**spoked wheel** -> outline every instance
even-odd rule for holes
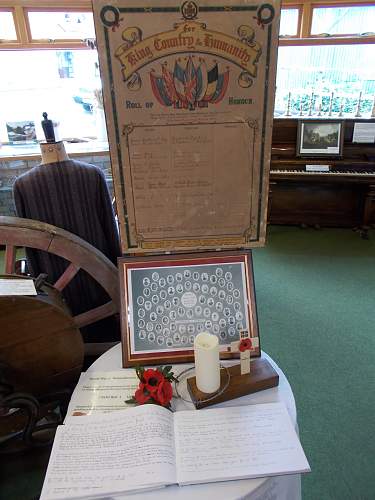
[[[0,416],[3,425],[8,420],[11,432],[15,419],[9,411],[17,407],[19,400],[28,410],[28,423],[23,433],[31,444],[30,418],[35,422],[34,399],[29,406],[27,397],[31,400],[35,395],[42,406],[46,397],[51,401],[51,393],[63,393],[66,388],[75,383],[82,368],[84,349],[90,354],[91,343],[84,345],[79,329],[119,312],[120,306],[119,284],[117,268],[107,257],[94,247],[74,234],[49,224],[27,219],[0,216],[0,245],[5,245],[5,266],[3,278],[20,279],[15,273],[16,253],[17,247],[31,248],[48,252],[63,258],[69,263],[62,275],[53,284],[41,283],[37,296],[0,296]],[[107,303],[72,317],[60,294],[80,270],[86,271],[106,292],[110,299]],[[114,344],[94,344],[94,351],[99,345],[102,351]]]
[[[5,245],[5,274],[11,274],[15,273],[16,247],[27,247],[45,251],[64,258],[70,263],[64,272],[52,286],[61,292],[68,285],[80,269],[84,270],[102,286],[111,299],[108,303],[74,317],[74,323],[80,328],[112,315],[119,311],[120,303],[118,274],[117,269],[107,257],[94,247],[74,234],[52,225],[34,220],[12,217],[0,216],[0,245]]]

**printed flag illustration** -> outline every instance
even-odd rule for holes
[[[207,68],[206,62],[202,59],[199,60],[199,65],[195,67],[192,57],[188,57],[184,69],[180,63],[180,59],[175,61],[173,72],[168,69],[167,64],[162,64],[161,75],[157,75],[153,69],[150,73],[150,79],[153,93],[160,104],[164,106],[171,106],[178,108],[193,110],[197,107],[206,107],[210,104],[218,104],[224,97],[228,86],[229,76],[229,69],[220,74],[216,61],[209,71]]]

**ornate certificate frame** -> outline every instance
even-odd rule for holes
[[[165,0],[159,5],[151,5],[145,0],[117,0],[112,3],[107,0],[93,0],[94,12],[115,192],[123,253],[139,254],[187,251],[247,248],[262,246],[265,242],[271,136],[275,82],[280,1],[272,0],[263,3],[252,0],[204,0],[191,1]]]
[[[249,329],[253,347],[251,355],[256,357],[260,356],[260,347],[253,274],[251,251],[239,251],[235,252],[212,252],[167,256],[119,258],[119,266],[122,307],[121,328],[124,367],[140,364],[156,364],[190,362],[194,360],[193,347],[195,335],[202,331],[208,331],[218,336],[222,357],[231,357],[229,350],[231,342],[238,340],[240,330]]]

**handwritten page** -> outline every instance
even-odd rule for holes
[[[308,472],[310,468],[285,406],[281,402],[259,405],[214,409],[196,412],[192,415],[189,411],[177,412],[174,417],[175,431],[177,478],[179,484],[187,484],[287,474],[292,473]]]
[[[0,278],[0,296],[5,296],[22,295],[33,296],[37,295],[33,279],[14,279]]]
[[[132,408],[125,401],[133,396],[138,386],[139,382],[134,370],[117,370],[119,371],[103,372],[89,371],[81,375],[81,377],[73,393],[68,409],[66,423],[70,416],[82,416],[91,415],[99,413],[106,413],[117,410],[122,410]]]
[[[109,414],[97,415],[82,419],[72,419],[68,425],[58,427],[40,500],[48,500],[69,499],[82,497],[109,496],[113,494],[176,483],[173,426],[173,414],[166,409],[152,405],[145,405],[124,411],[120,411]]]

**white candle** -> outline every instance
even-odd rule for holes
[[[202,332],[196,336],[194,343],[195,369],[197,389],[205,393],[214,393],[220,388],[220,372],[219,349],[219,344],[218,337],[207,332]]]

